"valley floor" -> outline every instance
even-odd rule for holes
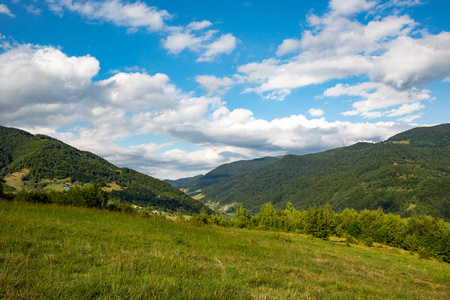
[[[154,217],[147,218],[86,208],[0,201],[0,298],[11,299],[204,299],[447,299],[450,294],[450,265],[436,260],[422,260],[415,255],[393,248],[366,247],[326,241],[295,234],[257,231],[211,226],[197,226]]]

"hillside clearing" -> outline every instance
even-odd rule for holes
[[[30,171],[31,170],[25,169],[24,169],[19,172],[14,172],[4,177],[4,180],[6,184],[7,185],[14,188],[14,189],[19,190],[23,188],[24,187],[24,183],[22,179],[22,177],[28,175]]]

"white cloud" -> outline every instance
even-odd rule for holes
[[[197,61],[201,61],[202,62],[207,61],[211,61],[217,56],[223,54],[229,54],[235,49],[236,45],[236,38],[231,34],[226,34],[224,35],[223,35],[218,39],[211,43],[205,46],[206,50],[198,59]]]
[[[320,109],[318,109],[310,108],[312,109],[308,109],[310,110],[308,111],[311,116],[316,117],[322,116],[324,113],[324,111]]]
[[[307,30],[303,32],[302,39],[298,41],[302,50],[299,55],[288,61],[268,59],[260,63],[250,63],[239,67],[238,71],[246,82],[257,84],[255,88],[248,88],[246,92],[253,91],[263,95],[267,92],[279,90],[293,89],[309,85],[322,83],[332,79],[342,79],[347,77],[367,74],[374,68],[376,53],[384,49],[387,42],[395,37],[409,33],[415,22],[406,16],[389,16],[379,20],[370,21],[367,25],[341,17],[327,15],[323,19],[316,16],[310,16],[310,22],[313,26],[313,30]],[[278,54],[283,53],[281,45]]]
[[[345,116],[360,115],[370,118],[385,117],[393,117],[395,112],[388,113],[387,108],[404,105],[395,114],[405,113],[412,108],[423,109],[423,104],[415,106],[411,104],[430,99],[430,91],[422,90],[425,85],[436,80],[445,80],[450,72],[450,33],[444,32],[435,35],[417,31],[418,25],[410,16],[401,14],[401,8],[422,4],[418,1],[392,1],[387,5],[378,1],[360,0],[331,0],[329,6],[329,11],[322,16],[311,14],[308,18],[309,29],[303,31],[300,39],[293,38],[287,39],[280,45],[276,54],[280,56],[295,51],[300,51],[297,56],[285,60],[272,58],[239,66],[238,73],[239,82],[248,85],[243,92],[256,92],[266,99],[283,100],[294,89],[325,82],[335,79],[361,78],[368,77],[372,82],[355,85],[361,92],[354,95],[363,99],[353,103],[353,110],[344,112]],[[365,19],[355,17],[360,14],[369,14],[369,10],[373,17]],[[375,91],[361,91],[369,87]],[[392,8],[392,13],[387,15],[388,8]],[[351,94],[351,88],[347,86],[346,91]],[[334,89],[330,89],[324,94],[331,93]]]
[[[194,24],[192,22],[188,27],[183,29],[177,28],[166,38],[161,40],[163,48],[167,49],[169,53],[177,55],[186,49],[189,49],[190,51],[200,53],[200,56],[197,60],[197,62],[208,62],[213,60],[218,56],[224,54],[229,54],[236,48],[236,38],[231,34],[225,34],[216,39],[215,34],[219,32],[215,30],[210,30],[203,32],[200,30],[211,25],[206,21]]]
[[[437,35],[429,35],[423,38],[416,39],[406,36],[400,37],[388,43],[388,51],[375,59],[375,66],[368,73],[371,79],[375,81],[380,81],[400,89],[424,85],[435,80],[443,79],[450,71],[450,32],[443,32]]]
[[[169,83],[170,79],[167,75],[158,73],[153,76],[141,73],[118,73],[112,77],[97,83],[96,85],[101,87],[105,99],[107,99],[108,103],[116,107],[119,107],[127,111],[138,112],[153,109],[160,109],[170,107],[174,105],[174,103],[181,93],[174,85]]]
[[[331,0],[330,3],[330,7],[332,11],[333,14],[341,15],[343,16],[347,16],[362,12],[367,11],[373,8],[377,3],[376,1],[358,0]]]
[[[64,118],[55,118],[58,124],[74,117],[76,111],[84,111],[82,106],[75,109],[74,114],[65,114],[69,110],[73,109],[73,105],[85,99],[85,89],[89,89],[92,77],[96,75],[99,69],[99,62],[91,56],[69,57],[56,48],[25,45],[21,45],[10,50],[0,54],[0,99],[1,119],[5,122],[12,122],[16,125],[31,122],[30,119],[37,118],[50,112],[59,116],[64,114]],[[31,107],[35,116],[28,118]],[[54,121],[49,119],[43,119],[43,123],[50,123]]]
[[[214,94],[221,94],[219,95],[225,94],[225,93],[229,88],[235,84],[235,82],[233,79],[226,77],[222,78],[218,78],[214,76],[210,75],[201,75],[195,77],[196,82],[197,82],[201,85],[203,89],[207,90],[209,95]]]
[[[421,118],[422,115],[421,114],[417,114],[415,115],[411,115],[398,119],[398,121],[406,123],[411,123],[415,120]],[[415,125],[414,123],[413,125]]]
[[[398,116],[411,113],[425,107],[419,101],[431,100],[430,91],[426,90],[420,90],[413,88],[406,90],[398,90],[381,83],[366,82],[361,84],[351,85],[347,85],[339,84],[326,90],[323,95],[328,97],[351,96],[355,96],[363,99],[353,103],[353,110],[344,112],[343,115],[349,116],[360,115],[370,118],[375,118],[383,116]],[[393,106],[400,106],[400,108],[388,111],[385,110]]]
[[[450,82],[450,77],[446,77],[446,78],[441,81],[445,82]]]
[[[137,27],[145,27],[152,31],[158,31],[165,30],[168,28],[164,21],[171,19],[172,17],[167,11],[158,9],[159,8],[148,6],[144,2],[124,3],[120,0],[94,1],[90,0],[86,1],[58,0],[47,0],[53,10],[60,13],[65,9],[75,12],[89,19],[105,21],[112,23],[118,26]]]
[[[205,21],[197,22],[195,21],[190,23],[187,27],[188,30],[202,30],[213,25],[210,21],[204,20]]]
[[[11,17],[15,17],[15,15],[11,13],[11,12],[8,7],[4,4],[0,4],[0,14],[5,14]]]
[[[40,8],[36,8],[35,6],[31,4],[32,5],[26,5],[25,7],[28,14],[36,15],[40,15],[42,11]]]
[[[285,39],[282,43],[278,48],[276,54],[278,56],[282,56],[291,53],[296,52],[300,47],[300,42],[296,39]]]
[[[269,99],[283,100],[285,97],[273,97],[270,95],[277,95],[281,94],[286,95],[290,94],[291,89],[297,88],[314,84],[318,84],[336,78],[341,79],[353,75],[364,74],[365,70],[373,65],[371,62],[362,56],[354,55],[356,56],[328,57],[324,57],[319,59],[311,60],[307,58],[284,64],[279,64],[279,61],[272,59],[266,60],[259,64],[253,63],[241,66],[237,70],[244,74],[243,77],[245,81],[259,83],[255,88],[248,88],[245,92],[255,92],[260,94]]]
[[[170,52],[168,53],[178,54],[187,48],[194,52],[198,52],[204,40],[206,40],[206,37],[197,37],[193,34],[186,32],[176,32],[178,33],[173,33],[166,38],[162,40],[162,46]]]
[[[415,102],[415,103],[408,104],[404,104],[397,109],[394,109],[387,112],[386,113],[387,116],[398,116],[409,115],[412,113],[425,108],[425,106],[419,102]]]

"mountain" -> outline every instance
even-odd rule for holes
[[[191,212],[199,213],[203,207],[211,213],[211,210],[179,190],[164,182],[128,168],[118,168],[104,159],[92,153],[79,150],[53,138],[43,135],[33,135],[25,131],[0,126],[0,178],[11,179],[5,183],[13,182],[26,188],[48,188],[61,186],[67,182],[81,184],[93,181],[97,181],[103,184],[113,198],[143,206],[152,206],[165,210]],[[14,189],[10,185],[8,189]]]
[[[199,175],[191,177],[176,179],[178,180],[173,180],[167,179],[163,181],[166,182],[176,188],[180,188],[184,185],[189,184],[189,183],[198,179],[201,177],[203,177],[203,175]]]
[[[341,211],[346,208],[352,208],[358,211],[382,207],[385,212],[398,213],[405,217],[415,214],[427,214],[450,221],[450,123],[431,127],[415,128],[392,137],[386,141],[374,144],[366,143],[359,143],[351,146],[303,156],[289,155],[271,164],[202,188],[203,202],[217,202],[223,205],[236,202],[241,203],[251,213],[255,214],[259,212],[261,205],[271,202],[275,208],[284,209],[289,201],[298,209],[306,209],[310,207],[329,204],[335,211]]]
[[[187,180],[187,182],[181,185],[180,184],[180,188],[186,189],[193,192],[197,190],[200,190],[223,181],[249,172],[263,167],[271,164],[279,160],[279,158],[273,157],[265,157],[251,160],[243,160],[225,164],[218,167],[209,172],[203,176],[200,176],[191,180]]]

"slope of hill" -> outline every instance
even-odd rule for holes
[[[433,260],[418,259],[418,255],[395,248],[378,245],[371,247],[349,244],[337,239],[325,241],[291,233],[244,230],[214,226],[201,226],[178,222],[173,222],[156,217],[144,218],[85,208],[0,201],[0,219],[5,226],[0,226],[0,265],[2,271],[0,277],[0,299],[7,299],[447,299],[450,292],[450,264]]]
[[[273,157],[266,157],[250,160],[246,160],[238,161],[222,165],[214,169],[203,176],[197,178],[186,183],[179,186],[192,192],[205,188],[220,182],[249,172],[263,167],[271,164],[279,160],[279,158]]]
[[[100,157],[89,152],[79,150],[50,137],[42,135],[33,135],[24,131],[0,126],[0,178],[19,172],[21,184],[26,188],[45,188],[55,182],[72,182],[84,183],[94,181],[110,186],[111,197],[143,206],[152,206],[168,210],[180,210],[188,212],[199,212],[205,206],[167,183],[127,168],[119,168]]]
[[[416,213],[430,215],[450,221],[450,124],[444,124],[435,127],[417,128],[392,137],[388,141],[375,144],[359,143],[352,146],[327,151],[320,153],[301,156],[289,155],[272,164],[212,185],[201,190],[205,196],[204,201],[212,201],[224,203],[240,202],[252,213],[256,214],[264,203],[271,202],[276,208],[284,209],[289,201],[298,209],[304,209],[314,206],[329,204],[337,212],[349,207],[358,210],[383,208],[385,212],[392,212],[407,216]]]
[[[203,175],[197,175],[197,176],[182,178],[175,180],[173,180],[167,179],[163,181],[166,182],[176,188],[180,188],[184,185],[188,184],[191,182],[203,177]]]

